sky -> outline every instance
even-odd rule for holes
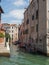
[[[4,12],[4,14],[2,14],[2,23],[9,23],[9,24],[13,23],[17,24],[21,24],[24,17],[24,14],[23,16],[25,9],[26,8],[27,8],[29,4],[29,0],[1,0],[1,3],[0,4]]]

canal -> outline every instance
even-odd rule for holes
[[[49,65],[49,57],[47,57],[39,55],[34,55],[27,53],[22,52],[17,49],[15,45],[14,47],[12,44],[11,50],[11,54],[10,58],[4,57],[0,57],[0,65]]]

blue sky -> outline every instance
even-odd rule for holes
[[[21,23],[23,18],[23,14],[25,10],[24,8],[26,8],[28,6],[29,2],[29,0],[1,0],[1,3],[0,3],[2,7],[3,11],[4,9],[4,14],[2,14],[2,23],[11,23],[9,24],[13,23],[20,24]]]

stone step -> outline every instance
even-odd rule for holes
[[[2,48],[4,49],[0,48],[0,53],[2,52],[6,52],[6,53],[10,51],[6,48]]]
[[[1,45],[0,46],[6,46],[3,44]]]
[[[0,52],[8,52],[10,50],[4,49],[5,50],[2,49],[1,48]]]
[[[0,47],[0,51],[4,51],[2,52],[7,51],[8,51],[7,47],[1,46]]]
[[[0,47],[1,48],[7,48],[3,45],[1,46]]]
[[[6,49],[8,48],[2,47],[0,47],[0,49]]]
[[[9,56],[10,54],[10,50],[8,50],[7,46],[6,48],[4,43],[3,43],[1,44],[0,45],[0,56]]]
[[[0,45],[0,47],[5,47],[5,45]]]

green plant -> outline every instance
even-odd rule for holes
[[[8,38],[10,42],[11,38],[9,34],[7,33],[5,35],[6,41],[8,41]]]
[[[6,36],[2,33],[0,33],[0,38],[4,38]]]

